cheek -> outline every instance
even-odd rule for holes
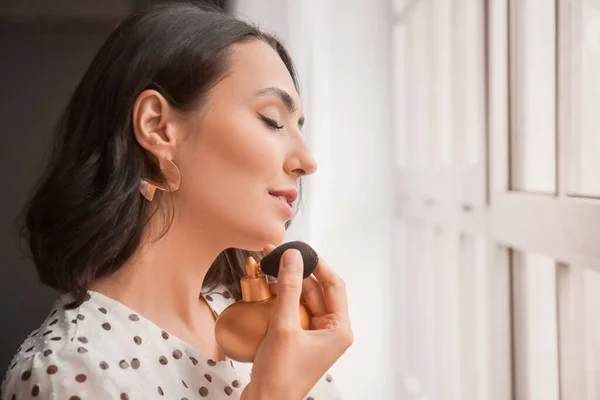
[[[189,179],[186,185],[186,197],[203,214],[209,214],[216,219],[227,224],[256,224],[256,219],[260,218],[262,213],[271,208],[266,195],[267,190],[280,183],[283,167],[283,149],[277,133],[272,133],[256,127],[251,130],[242,129],[239,124],[207,128],[205,135],[198,138],[186,156],[186,172],[188,176],[182,176],[182,180]]]
[[[197,158],[204,161],[198,165],[206,171],[200,171],[200,173],[206,172],[206,178],[212,181],[219,181],[232,190],[244,187],[260,185],[266,187],[277,175],[282,170],[283,161],[281,155],[281,149],[269,138],[262,135],[231,131],[214,138],[214,140],[206,141],[206,145],[200,144],[201,155]]]

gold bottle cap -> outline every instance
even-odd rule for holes
[[[254,302],[263,301],[271,297],[269,286],[266,275],[259,271],[259,264],[255,261],[253,257],[248,257],[246,264],[246,274],[248,275],[240,280],[243,301],[248,302]]]

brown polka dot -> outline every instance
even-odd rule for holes
[[[212,302],[214,299],[209,295],[207,295],[205,296],[208,301]]]
[[[107,310],[105,308],[101,307],[97,309],[99,310],[99,311],[104,314],[107,314]]]
[[[168,359],[164,356],[160,356],[159,359],[160,364],[164,365],[168,364]]]
[[[220,317],[219,316],[219,314],[215,311],[213,309],[213,314],[215,317],[216,318]]]
[[[16,362],[12,364],[10,368],[10,370],[13,370],[16,366]]]
[[[50,317],[52,317],[56,314],[57,310],[56,309],[54,310],[53,311],[50,315]]]
[[[85,318],[85,316],[81,314],[78,314],[77,317],[78,320],[84,320]]]
[[[314,398],[313,397],[309,397],[305,400],[314,400]]]
[[[205,374],[204,376],[209,383],[213,382],[212,381],[212,376],[209,374]]]
[[[125,360],[121,360],[119,363],[119,365],[122,369],[126,369],[130,366],[129,365]]]
[[[226,292],[223,293],[223,297],[226,299],[230,299],[232,297],[230,293],[226,291]]]
[[[232,383],[232,386],[235,388],[239,388],[240,386],[240,382],[238,380],[234,380]]]
[[[199,393],[201,397],[205,397],[208,396],[209,391],[208,390],[206,387],[202,387],[199,389]]]
[[[81,399],[80,397],[75,395],[76,396],[72,396],[68,399],[71,400],[81,400]]]
[[[84,302],[91,300],[91,295],[89,293],[86,293],[85,297],[84,295]]]
[[[40,391],[40,389],[38,385],[34,385],[32,389],[31,394],[33,397],[37,397]]]
[[[33,337],[34,337],[39,333],[39,329],[38,331],[34,331],[31,335]]]
[[[161,334],[164,340],[165,338],[165,340],[169,339],[170,335],[165,331],[162,331],[162,334]]]
[[[224,391],[228,396],[232,394],[233,391],[231,387],[227,386],[224,389]]]
[[[216,362],[214,360],[210,359],[208,361],[207,359],[207,364],[212,367],[213,366],[217,365],[216,364]]]
[[[180,359],[182,356],[182,352],[179,350],[175,350],[173,353],[173,357],[176,359]]]
[[[138,315],[134,314],[130,314],[132,315],[129,315],[129,319],[132,321],[139,321],[139,319]]]
[[[133,369],[138,369],[140,367],[140,363],[139,359],[135,358],[133,360],[132,358],[131,365]]]
[[[233,362],[233,361],[230,360],[230,365],[232,369],[235,369]]]
[[[85,344],[88,343],[88,339],[87,338],[82,336],[83,337],[78,337],[78,339],[80,342]]]
[[[190,356],[189,358],[195,366],[196,365],[198,364],[198,360],[195,358]]]
[[[188,398],[184,397],[180,400],[188,400]]]
[[[33,350],[34,348],[34,346],[32,346],[28,348],[25,352],[29,352]]]
[[[111,325],[108,323],[103,323],[102,326],[103,329],[107,330],[107,331],[111,329]]]
[[[54,331],[50,330],[47,330],[49,331],[44,332],[42,336],[46,336],[52,333]]]
[[[58,370],[58,367],[55,365],[49,365],[46,370],[47,374],[51,375],[55,374]]]
[[[121,393],[120,398],[122,400],[129,400],[129,396],[125,393]]]
[[[135,336],[133,339],[134,343],[138,345],[141,345],[142,341],[142,338],[138,336]]]
[[[55,319],[48,325],[51,326],[55,325],[58,321],[58,319]]]
[[[74,319],[70,322],[74,323],[77,323],[77,319]]]
[[[78,353],[86,353],[89,351],[84,347],[78,347],[78,350],[77,348]]]
[[[75,379],[77,382],[82,383],[86,381],[87,377],[85,374],[80,374],[76,376]]]
[[[158,387],[158,393],[162,396],[164,396],[164,392],[162,388],[159,386]]]
[[[46,349],[43,353],[43,355],[47,357],[48,356],[53,353],[53,351],[49,349],[47,351]]]
[[[61,337],[60,337],[56,336],[58,337],[53,337],[49,340],[56,341],[60,341],[61,339]]]
[[[327,374],[326,377],[326,381],[328,382],[332,382],[333,380],[332,376],[329,374]]]
[[[31,376],[31,371],[29,370],[22,373],[21,378],[23,381],[27,381]]]
[[[101,369],[105,370],[109,368],[109,366],[105,361],[101,361],[99,365]]]
[[[182,384],[183,384],[185,388],[188,388],[187,383],[186,385],[185,381],[182,380]]]

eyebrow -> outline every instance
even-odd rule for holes
[[[269,87],[262,90],[257,95],[274,95],[278,97],[282,101],[289,113],[293,113],[297,110],[297,106],[295,102],[290,94],[284,90],[276,87]],[[298,121],[298,125],[301,129],[303,127],[305,119],[303,115]]]

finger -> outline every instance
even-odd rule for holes
[[[300,303],[300,298],[302,290],[302,282],[303,264],[302,257],[299,251],[294,249],[285,250],[280,262],[280,268],[278,276],[277,289],[278,293],[274,312],[272,322],[278,325],[293,329],[300,327],[299,313]]]
[[[269,289],[271,294],[276,296],[277,294],[278,296],[277,282],[269,282]],[[300,298],[300,303],[305,304],[306,302],[305,298],[304,297],[304,292],[303,292]]]
[[[303,288],[302,292],[305,302],[313,316],[321,316],[326,314],[326,309],[324,297],[323,290],[320,284],[315,277],[311,275],[303,281]]]
[[[327,329],[331,330],[333,328],[337,327],[338,323],[337,319],[338,317],[334,314],[325,314],[327,315],[318,316],[314,317],[311,321],[311,328],[314,330],[320,330]]]
[[[329,267],[325,261],[320,258],[319,259],[317,266],[313,273],[316,278],[323,289],[325,307],[327,313],[335,313],[341,316],[348,317],[348,312],[347,295],[345,285],[342,279]]]
[[[277,289],[277,282],[269,282],[269,286],[270,292],[272,295],[276,295],[278,294]]]

